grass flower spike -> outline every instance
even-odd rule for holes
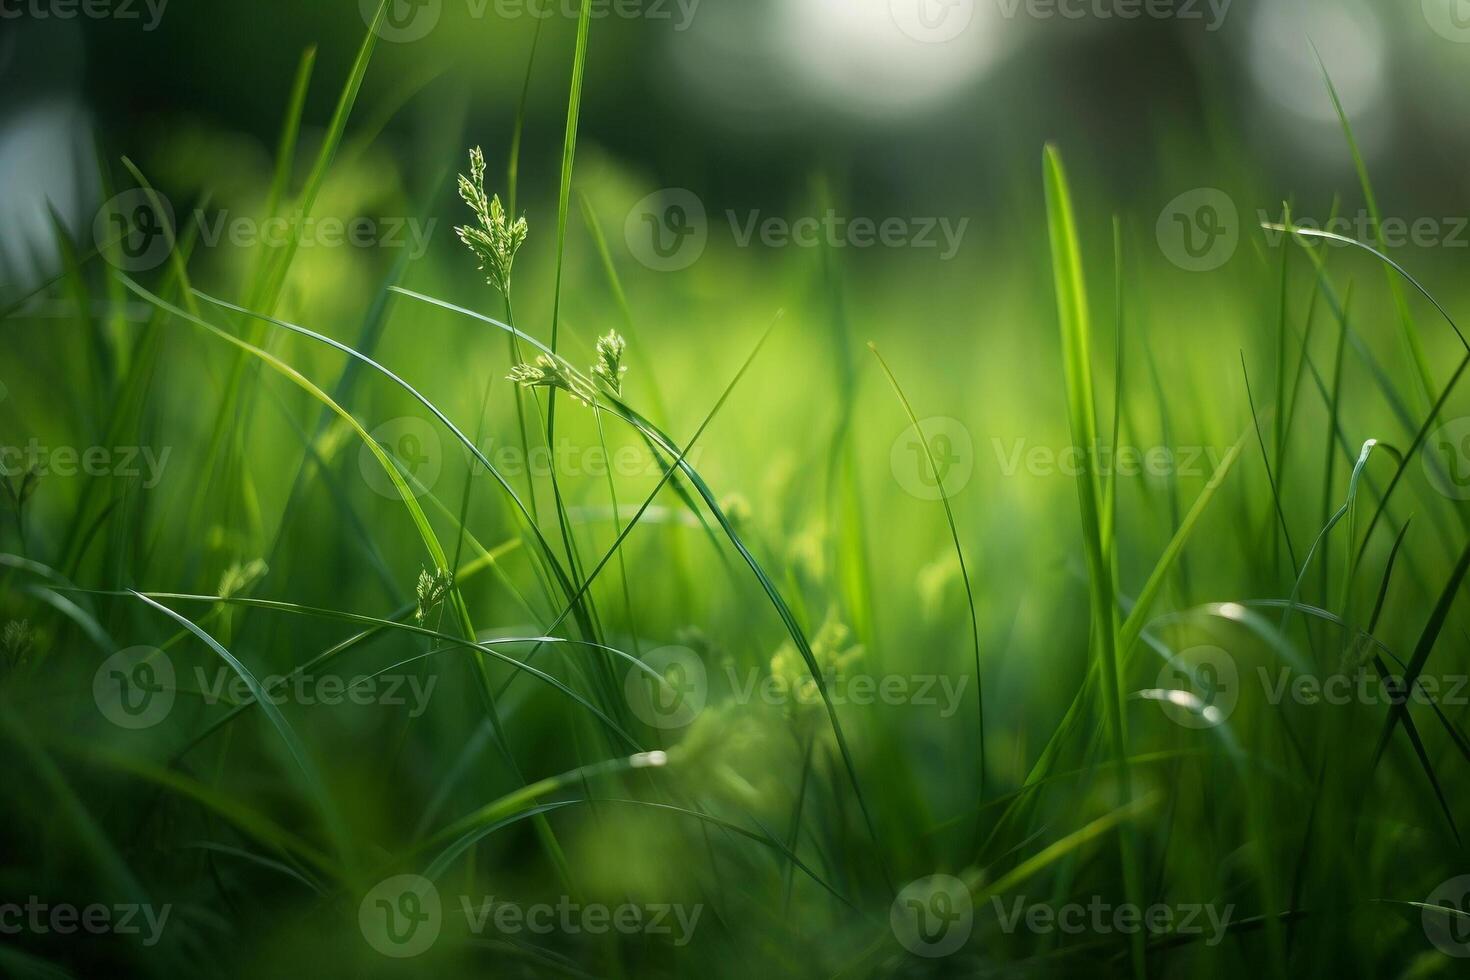
[[[437,568],[432,574],[426,569],[421,569],[416,586],[417,607],[415,615],[419,625],[424,627],[431,612],[448,594],[451,586],[452,576],[447,569]]]
[[[521,364],[512,368],[507,379],[526,387],[544,387],[564,390],[580,403],[590,407],[595,401],[597,390],[592,380],[558,358],[545,354],[539,354],[534,364]],[[628,369],[621,361],[626,348],[626,340],[614,331],[597,340],[597,359],[589,373],[614,396],[621,396],[621,382]]]
[[[511,381],[524,387],[537,387],[556,388],[566,391],[577,401],[584,405],[591,406],[595,397],[595,392],[590,382],[578,372],[547,354],[539,354],[534,364],[521,364],[513,367],[507,377]]]
[[[597,362],[592,369],[594,376],[603,383],[613,395],[621,395],[621,384],[623,375],[627,373],[627,367],[621,363],[626,347],[626,341],[613,330],[597,341]]]
[[[524,217],[510,221],[498,196],[487,198],[484,188],[485,161],[482,150],[478,146],[470,151],[470,175],[459,175],[459,194],[475,213],[479,226],[460,226],[455,229],[460,240],[476,255],[489,283],[505,294],[509,294],[512,267],[516,253],[527,238],[528,227]]]

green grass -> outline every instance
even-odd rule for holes
[[[914,256],[758,255],[719,245],[678,276],[643,269],[619,240],[624,215],[651,188],[578,141],[591,32],[585,6],[568,52],[536,29],[512,126],[460,142],[510,148],[486,176],[531,217],[511,307],[508,256],[499,292],[447,234],[425,258],[313,254],[294,237],[279,249],[207,251],[185,227],[159,269],[130,276],[113,267],[117,243],[61,242],[60,275],[33,295],[0,300],[6,342],[0,444],[169,448],[160,484],[131,475],[8,477],[0,523],[0,737],[10,763],[1,900],[169,909],[159,940],[26,929],[3,937],[0,960],[15,975],[796,976],[1453,977],[1462,966],[1432,941],[1467,917],[1431,896],[1470,867],[1462,839],[1470,758],[1464,581],[1470,562],[1465,505],[1436,491],[1461,462],[1439,431],[1463,404],[1462,271],[1427,256],[1280,223],[1243,230],[1239,254],[1220,273],[1184,274],[1152,247],[1153,216],[1106,200],[1101,181],[1049,144],[1015,203],[1008,248],[965,253],[940,276]],[[359,104],[376,45],[367,33],[316,146],[307,145],[316,49],[300,57],[274,153],[252,176],[261,218],[363,200],[359,170],[392,112]],[[516,908],[677,908],[691,931],[475,926],[488,897]],[[441,901],[438,940],[409,960],[384,956],[372,916],[420,909],[374,891],[400,874],[426,878]],[[1198,909],[1205,928],[1037,927],[1025,909]],[[974,912],[952,949],[926,957],[903,922],[961,894]],[[1294,678],[1335,676],[1420,690],[1407,701],[1272,696]],[[130,727],[110,693],[169,667],[172,708],[150,726]],[[567,118],[531,116],[534,58],[570,57]],[[947,487],[950,444],[930,438],[934,417],[956,419],[971,439],[969,480]],[[522,167],[522,136],[560,128],[559,172]],[[1128,446],[1201,450],[1155,473],[1117,466]],[[157,164],[106,161],[108,186],[154,190]],[[427,202],[397,190],[402,213],[464,215],[442,178]],[[1379,200],[1340,104],[1348,159],[1377,228]],[[378,443],[379,426],[408,416],[429,444]],[[1035,448],[1079,451],[1072,471],[1026,463]],[[144,673],[109,674],[110,656],[152,647]],[[625,361],[591,373],[610,330],[628,341]],[[1009,473],[1003,447],[1020,437],[1022,465]],[[824,173],[811,197],[841,209]],[[1267,188],[1233,187],[1239,201],[1271,200]],[[37,296],[65,307],[62,319],[37,313]]]

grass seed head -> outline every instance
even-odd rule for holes
[[[511,381],[524,387],[537,387],[556,388],[566,391],[577,401],[589,407],[593,404],[596,394],[592,384],[576,370],[547,354],[539,354],[534,364],[520,364],[513,367],[507,377]]]
[[[254,559],[246,563],[234,562],[222,575],[218,590],[219,597],[226,599],[245,591],[262,579],[268,573],[268,567],[262,559]]]
[[[452,581],[452,575],[447,569],[437,568],[432,574],[426,569],[421,569],[416,586],[417,601],[416,618],[420,626],[424,625],[433,609],[448,595]]]
[[[485,161],[482,150],[477,147],[470,151],[470,175],[459,175],[458,185],[460,196],[475,214],[479,226],[458,226],[455,230],[459,238],[478,257],[480,269],[486,273],[488,282],[505,295],[509,295],[512,269],[515,255],[528,236],[528,225],[523,217],[510,221],[498,196],[487,198],[484,188]]]
[[[621,395],[622,379],[628,369],[622,362],[623,355],[626,349],[626,340],[613,330],[596,342],[597,361],[592,368],[593,375],[614,395]]]

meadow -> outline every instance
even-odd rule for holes
[[[16,976],[508,976],[1454,977],[1470,955],[1469,635],[1463,585],[1470,562],[1470,430],[1461,219],[1404,217],[1417,189],[1376,177],[1324,57],[1311,84],[1330,107],[1338,187],[1281,188],[1253,164],[1247,121],[1211,107],[1204,136],[1162,131],[1127,195],[1088,139],[1014,139],[987,165],[999,190],[984,209],[950,201],[943,186],[855,202],[842,156],[789,163],[799,190],[777,207],[665,186],[585,134],[601,27],[590,5],[505,47],[513,113],[470,127],[475,89],[440,98],[429,74],[364,88],[403,24],[397,0],[383,0],[348,54],[299,53],[268,154],[219,131],[159,128],[76,179],[102,204],[79,225],[52,207],[39,279],[9,250],[0,302],[0,742],[8,761],[0,886],[0,965]],[[406,150],[396,118],[426,101]]]

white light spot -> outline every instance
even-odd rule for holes
[[[1350,121],[1375,110],[1383,100],[1387,53],[1382,27],[1377,14],[1362,0],[1276,0],[1256,6],[1250,25],[1250,67],[1255,82],[1264,95],[1301,119],[1332,123],[1337,117],[1312,45],[1319,51]]]

